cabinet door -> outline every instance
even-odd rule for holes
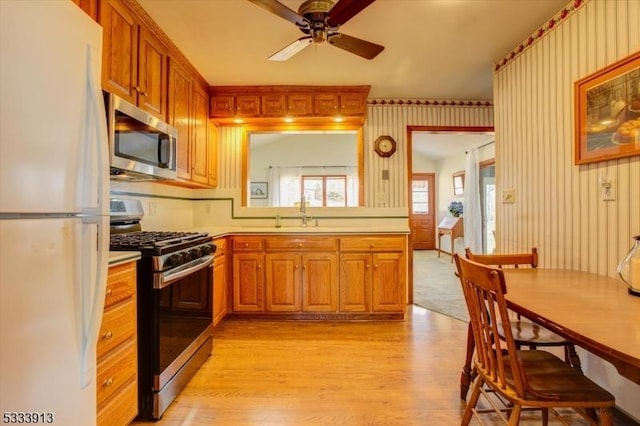
[[[212,95],[210,98],[210,117],[214,118],[218,117],[219,118],[232,117],[234,113],[234,97],[231,95]]]
[[[239,95],[235,97],[235,107],[237,115],[244,117],[255,117],[260,116],[260,95]]]
[[[287,104],[288,108],[287,115],[296,116],[309,116],[313,114],[313,106],[312,95],[308,94],[288,94],[287,97]]]
[[[214,327],[225,317],[228,312],[229,307],[228,300],[229,292],[227,286],[227,268],[226,255],[223,254],[216,257],[214,261],[213,270],[214,283],[213,284],[213,325]]]
[[[138,106],[159,118],[162,122],[167,120],[167,113],[166,109],[167,101],[166,97],[167,89],[167,52],[165,47],[153,34],[143,27],[140,27],[139,32],[138,57],[138,83],[136,87],[138,94]]]
[[[137,103],[137,93],[135,89],[137,85],[137,66],[138,26],[134,14],[119,0],[106,0],[101,2],[100,13],[100,23],[103,28],[103,50],[102,83],[103,89],[117,95],[134,104]]]
[[[344,253],[340,255],[340,299],[339,303],[340,311],[345,312],[369,312],[371,304],[371,255],[363,253]]]
[[[343,115],[360,115],[365,114],[366,106],[366,100],[363,95],[355,93],[344,93],[340,95],[340,113]]]
[[[218,183],[218,126],[214,122],[209,120],[207,125],[208,127],[208,138],[207,142],[208,148],[208,185],[212,187],[216,187]]]
[[[337,312],[338,286],[338,272],[337,255],[334,253],[304,253],[302,257],[302,310],[308,312]]]
[[[264,256],[260,253],[246,252],[246,253],[233,253],[233,308],[234,312],[264,312]]]
[[[266,256],[266,278],[265,282],[266,294],[265,300],[266,304],[265,310],[269,312],[299,312],[301,309],[301,257],[299,254],[285,253],[268,253]]]
[[[182,179],[190,180],[191,176],[190,147],[191,134],[190,133],[191,109],[191,76],[176,62],[170,61],[169,68],[168,107],[169,123],[175,127],[178,133],[177,156],[177,167],[178,177]]]
[[[405,302],[405,272],[404,257],[402,253],[374,253],[372,256],[372,310],[375,312],[396,312],[404,310]]]
[[[320,116],[332,116],[339,113],[340,99],[339,95],[335,94],[314,94],[314,114]]]
[[[282,94],[269,94],[262,96],[262,106],[263,116],[268,117],[284,117],[287,113],[287,109],[286,96]]]
[[[198,183],[207,184],[209,179],[208,172],[208,133],[207,129],[208,117],[208,94],[198,83],[192,82],[192,109],[193,115],[191,133],[191,161],[192,165],[191,180]]]

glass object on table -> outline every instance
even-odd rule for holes
[[[636,296],[640,296],[640,234],[633,237],[635,241],[633,246],[617,267],[617,272],[622,281],[628,286],[629,293]]]

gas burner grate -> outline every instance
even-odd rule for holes
[[[197,241],[207,237],[207,233],[187,232],[159,231],[141,231],[118,234],[112,234],[110,237],[110,250],[160,250],[174,246],[182,245],[193,241]]]

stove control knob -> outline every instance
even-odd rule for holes
[[[202,252],[200,248],[194,248],[190,250],[189,251],[190,257],[193,261],[193,259],[197,259],[202,256]]]
[[[202,252],[203,255],[207,255],[212,253],[213,252],[213,248],[211,244],[206,244],[208,245],[205,245],[201,248]]]
[[[185,259],[184,259],[182,254],[173,254],[168,257],[168,258],[165,266],[174,267],[178,266],[184,263]]]

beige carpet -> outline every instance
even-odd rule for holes
[[[439,259],[437,250],[414,250],[414,304],[446,315],[467,322],[469,319],[459,280],[455,275],[455,264],[451,262],[451,257],[443,253]]]

